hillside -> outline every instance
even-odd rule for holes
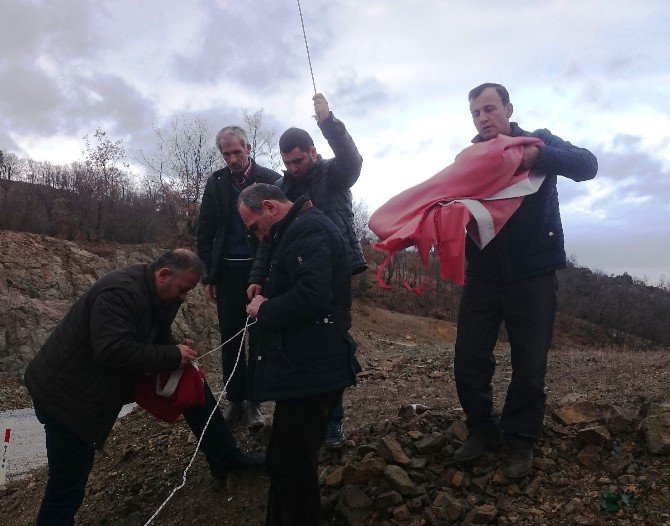
[[[545,437],[536,445],[534,475],[516,484],[505,480],[500,471],[503,456],[494,453],[474,463],[456,465],[450,456],[464,438],[463,416],[456,397],[452,373],[455,327],[451,321],[391,312],[364,298],[355,301],[353,334],[360,343],[359,358],[364,369],[357,386],[345,395],[346,424],[351,440],[339,454],[322,454],[323,501],[328,523],[404,525],[440,524],[653,525],[668,523],[670,516],[670,435],[670,356],[667,351],[598,343],[591,338],[604,332],[585,331],[576,339],[562,327],[550,355],[547,381],[549,409],[545,419]],[[142,525],[181,478],[181,474],[195,446],[183,421],[166,426],[139,410],[120,420],[95,465],[78,524]],[[44,276],[47,268],[61,268],[59,261],[78,261],[77,271],[69,273],[84,286],[104,268],[137,258],[144,260],[155,248],[138,247],[97,249],[99,256],[75,245],[36,236],[12,237],[11,252],[17,262],[17,243],[30,258],[41,256],[42,264],[9,269],[7,233],[2,233],[0,280],[3,298],[10,298],[13,328],[5,311],[0,311],[1,331],[18,333],[17,323],[36,334],[27,324],[41,321],[32,313],[41,302],[58,312],[79,289],[53,285],[49,290],[67,290],[56,299],[37,287],[35,276]],[[154,524],[263,524],[267,479],[236,478],[226,488],[213,483],[204,462],[198,456],[184,489],[177,493]],[[3,526],[32,525],[45,480],[44,469],[0,491]],[[202,321],[212,322],[213,306],[200,302],[199,291],[190,303],[179,329],[187,331],[197,322],[201,352],[208,349],[212,339]],[[510,372],[508,344],[501,340],[495,352],[498,366],[494,380],[497,405],[501,406]],[[22,406],[28,401],[18,379],[2,383],[0,394],[3,409]],[[252,435],[237,426],[234,431],[246,449],[261,450],[268,438],[268,430]],[[215,390],[222,386],[217,358],[209,357],[204,364]],[[14,340],[5,338],[6,355],[16,351]],[[34,303],[18,295],[17,289],[32,291]],[[419,404],[429,409],[418,415],[406,405]],[[270,415],[273,405],[263,403],[263,411]],[[62,277],[49,283],[65,283],[69,278]],[[17,378],[16,371],[2,378]]]

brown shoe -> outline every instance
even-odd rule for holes
[[[532,468],[533,454],[532,448],[518,448],[510,447],[507,452],[504,473],[507,478],[512,479],[519,479],[525,477],[530,473]]]

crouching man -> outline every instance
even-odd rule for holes
[[[49,476],[36,525],[71,525],[84,497],[84,490],[93,464],[95,448],[100,448],[108,436],[122,406],[130,401],[134,382],[141,374],[175,370],[196,360],[196,354],[188,340],[176,345],[171,334],[171,325],[188,292],[198,284],[205,267],[193,252],[184,249],[167,251],[153,264],[128,266],[109,273],[101,278],[75,302],[26,369],[25,382],[34,403],[36,415],[45,428]],[[263,455],[247,455],[240,451],[221,413],[217,410],[206,431],[201,446],[213,475],[222,479],[229,471],[262,468],[264,461]],[[184,411],[184,417],[197,437],[201,435],[208,417],[217,402],[205,383],[205,405]]]
[[[354,355],[356,344],[348,332],[351,325],[351,283],[348,252],[344,239],[330,219],[302,196],[293,204],[278,187],[259,183],[243,190],[239,199],[239,212],[247,228],[260,239],[269,242],[268,266],[262,294],[255,296],[247,308],[247,313],[257,319],[259,344],[255,389],[256,400],[276,400],[271,437],[267,452],[267,466],[270,478],[266,525],[278,526],[320,525],[320,501],[317,470],[319,449],[324,440],[327,414],[340,400],[343,389],[353,384],[360,367]]]

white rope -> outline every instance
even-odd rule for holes
[[[217,350],[241,333],[243,333],[235,363],[231,373],[228,379],[225,383],[220,395],[216,402],[214,407],[207,420],[199,439],[194,452],[182,475],[182,481],[180,485],[174,488],[165,500],[143,526],[149,526],[171,499],[175,493],[184,487],[186,483],[186,476],[196,457],[201,443],[208,426],[214,414],[219,408],[219,404],[225,393],[228,385],[232,378],[238,365],[244,343],[244,337],[248,328],[256,322],[249,323],[250,317],[249,315],[246,320],[244,328],[239,331],[225,342],[216,348],[204,354],[197,359],[199,359]]]

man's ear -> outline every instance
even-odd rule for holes
[[[506,115],[508,119],[512,116],[513,112],[513,107],[512,103],[508,103],[505,107],[505,109]]]
[[[270,214],[274,216],[278,212],[278,208],[273,200],[263,200],[262,203],[263,208]]]
[[[316,162],[317,158],[317,152],[315,146],[311,146],[309,152],[310,158],[311,156],[312,161]]]
[[[251,151],[251,145],[249,144],[246,145],[247,155],[250,155]]]
[[[159,269],[158,270],[156,274],[157,280],[160,284],[164,283],[172,276],[172,272],[170,268],[166,267],[163,267]]]

